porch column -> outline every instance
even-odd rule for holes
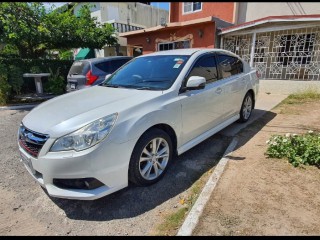
[[[222,49],[223,49],[223,38],[224,40],[223,36],[221,36],[220,43],[220,44],[219,48]]]
[[[255,50],[256,34],[256,33],[255,31],[252,35],[251,51],[250,56],[250,67],[253,67],[253,63]]]

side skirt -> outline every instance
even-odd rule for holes
[[[185,152],[203,141],[213,135],[231,124],[236,121],[240,118],[240,115],[238,114],[232,117],[215,127],[207,131],[195,138],[191,140],[185,144],[178,148],[177,153],[178,151],[178,155],[179,155]]]

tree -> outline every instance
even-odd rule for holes
[[[73,15],[73,8],[63,11],[59,11],[51,9],[47,12],[42,2],[24,3],[26,2],[0,2],[0,33],[0,44],[5,43],[14,46],[18,49],[20,57],[25,58],[35,58],[44,57],[47,50],[58,49],[85,48],[93,48],[100,49],[106,45],[112,46],[117,43],[117,39],[114,35],[114,29],[111,24],[105,24],[97,23],[95,18],[91,18],[90,11],[90,5],[86,4],[81,7],[78,16]]]

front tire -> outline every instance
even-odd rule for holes
[[[142,135],[138,141],[134,149],[130,160],[129,167],[129,180],[136,185],[141,186],[147,186],[155,183],[159,181],[164,175],[168,168],[171,161],[173,152],[172,147],[172,142],[170,136],[165,132],[159,129],[151,129]]]
[[[253,108],[253,98],[252,93],[248,92],[247,93],[244,98],[240,111],[240,117],[239,122],[243,123],[248,121],[251,115]]]

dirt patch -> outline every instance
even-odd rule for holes
[[[281,106],[267,113],[240,133],[240,141],[235,151],[229,156],[230,160],[207,205],[193,235],[320,235],[320,170],[312,166],[306,166],[295,168],[284,159],[268,159],[264,154],[267,148],[266,142],[273,134],[304,133],[310,130],[320,130],[320,101]]]

